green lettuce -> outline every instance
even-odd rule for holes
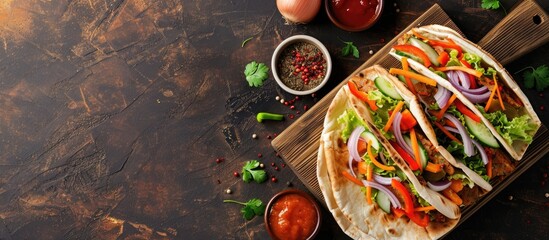
[[[366,126],[365,122],[362,120],[354,110],[347,109],[341,116],[339,116],[337,120],[338,124],[342,125],[343,126],[342,135],[343,140],[346,142],[354,129],[359,126]]]
[[[532,123],[530,115],[523,115],[519,117],[516,117],[511,120],[508,119],[507,115],[500,111],[496,111],[491,113],[487,113],[479,107],[479,108],[488,121],[490,121],[495,128],[498,133],[504,138],[507,143],[511,144],[515,141],[523,141],[529,144],[533,141],[533,134],[530,133],[537,128],[537,124]]]
[[[488,69],[483,68],[481,64],[482,63],[482,59],[478,55],[471,53],[464,53],[464,58],[471,66],[475,68],[475,70],[480,72],[484,75],[491,76],[497,73],[496,70],[491,67],[488,67]]]
[[[451,50],[449,54],[450,58],[448,62],[447,61],[446,66],[461,66],[461,64],[458,58],[457,57],[459,53],[457,50]]]
[[[469,188],[473,188],[474,186],[475,185],[473,181],[462,172],[458,172],[456,171],[453,175],[449,176],[448,175],[448,180],[461,180],[463,184],[468,186]]]
[[[389,110],[394,108],[398,103],[399,101],[385,95],[378,90],[374,90],[369,92],[368,93],[368,98],[375,101],[379,109],[376,111],[371,111],[373,118],[374,124],[377,128],[381,130],[382,134],[388,139],[392,139],[394,137],[392,133],[386,132],[382,130],[388,120],[390,116],[389,114]]]
[[[411,194],[412,194],[417,198],[418,202],[422,207],[428,206],[432,205],[422,197],[420,196],[415,187],[413,184],[409,184]]]

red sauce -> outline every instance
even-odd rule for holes
[[[293,240],[298,240],[307,239],[313,232],[317,226],[318,218],[316,210],[311,201],[305,197],[298,194],[291,193],[283,195],[278,199],[272,207],[269,214],[269,224],[273,233],[278,239]]]
[[[379,0],[331,0],[331,8],[334,15],[339,21],[343,25],[353,28],[360,28],[369,24],[373,20],[379,5]]]

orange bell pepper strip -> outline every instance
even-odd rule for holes
[[[413,35],[420,39],[424,40],[428,40],[430,39],[422,35],[416,31],[414,30],[416,29],[412,29],[412,31]]]
[[[435,210],[435,207],[431,205],[431,206],[420,207],[413,209],[417,212],[418,211],[422,211],[427,212],[433,210]]]
[[[372,181],[373,175],[373,167],[370,165],[372,164],[367,164],[367,170],[366,177],[368,181]],[[368,204],[372,204],[372,190],[370,186],[367,186],[366,189],[366,194],[367,202]]]
[[[417,163],[402,147],[395,142],[391,141],[390,143],[397,152],[408,164],[410,168],[410,169],[414,171],[419,169],[419,165]]]
[[[367,93],[363,92],[359,90],[358,89],[356,85],[353,81],[348,81],[348,84],[347,84],[352,94],[361,100],[367,103],[372,111],[376,111],[378,108],[375,102],[375,100],[370,100],[368,97]]]
[[[449,107],[455,100],[457,96],[455,95],[457,94],[452,94],[452,95],[445,106],[437,113],[435,117],[439,120],[442,119],[444,114]]]
[[[474,113],[468,108],[459,100],[456,100],[454,103],[458,111],[467,116],[476,122],[480,123],[481,121],[480,117]]]
[[[406,109],[400,114],[402,114],[402,118],[400,128],[401,126],[401,131],[407,131],[416,126],[417,125],[417,121],[411,112],[407,109]]]
[[[431,60],[430,62],[429,58],[425,52],[419,48],[412,45],[406,45],[397,45],[393,46],[393,49],[413,55],[418,57],[423,61],[423,65],[428,68],[429,67],[432,65]]]
[[[358,173],[361,174],[365,175],[367,174],[368,164],[366,162],[362,161],[361,161],[359,162],[358,163]]]
[[[447,188],[441,192],[446,197],[448,198],[457,205],[459,206],[460,205],[463,203],[463,200],[458,196],[456,192],[454,192],[451,188]]]
[[[429,162],[428,161],[426,168],[425,166],[425,171],[431,172],[433,173],[437,173],[441,171],[442,171],[444,165],[442,164],[437,164]]]
[[[451,183],[450,187],[453,191],[457,193],[458,192],[460,192],[463,188],[464,186],[461,180],[452,180]]]
[[[482,75],[482,73],[473,69],[462,66],[447,66],[445,67],[441,67],[435,68],[435,70],[445,72],[445,71],[456,70],[462,71],[472,75],[476,77],[481,77]]]

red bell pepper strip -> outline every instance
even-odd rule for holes
[[[427,227],[430,219],[428,215],[423,213],[417,212],[413,213],[406,213],[406,214],[410,219],[411,221],[415,223],[419,226],[423,227]],[[423,217],[420,216],[423,215]]]
[[[462,48],[458,45],[454,43],[451,39],[448,39],[448,42],[444,41],[434,40],[430,40],[428,41],[429,45],[434,46],[439,46],[448,49],[454,49],[458,51],[458,56],[462,55]]]
[[[468,74],[469,79],[470,83],[470,88],[473,89],[477,88],[477,86],[476,81],[474,76],[470,74]],[[472,69],[472,67],[466,60],[462,58],[460,61],[463,65],[464,66],[468,68]]]
[[[480,117],[474,113],[468,108],[459,100],[455,100],[455,105],[458,111],[467,116],[476,122],[480,123],[481,121]]]
[[[419,166],[415,160],[400,146],[395,142],[392,141],[390,142],[393,147],[399,154],[408,164],[412,171],[413,170],[418,170],[419,168]]]
[[[367,93],[363,92],[359,90],[358,89],[356,85],[353,81],[348,81],[348,86],[352,94],[361,100],[367,103],[371,109],[372,111],[376,111],[378,108],[375,102],[375,100],[370,100],[368,97]]]
[[[391,179],[391,185],[399,194],[403,199],[404,201],[404,209],[406,213],[413,213],[414,211],[414,207],[413,200],[407,188],[400,182],[395,179]]]
[[[425,52],[424,52],[419,48],[412,45],[396,45],[392,47],[396,50],[408,53],[418,57],[423,61],[423,65],[426,67],[430,67],[432,63],[430,61],[428,56],[427,56]]]

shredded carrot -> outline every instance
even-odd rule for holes
[[[457,128],[455,124],[449,120],[447,119],[445,119],[444,124],[451,127],[456,128]]]
[[[420,207],[414,208],[414,211],[422,211],[427,212],[433,210],[435,210],[435,207],[431,205],[431,206]]]
[[[392,208],[394,214],[396,218],[400,218],[401,217],[404,215],[405,215],[405,211],[403,209],[397,208]]]
[[[399,113],[404,104],[404,101],[400,101],[395,107],[389,118],[387,123],[386,124],[383,129],[386,133],[387,132],[391,126],[395,116],[398,111]]]
[[[374,155],[371,149],[371,143],[369,140],[367,147],[367,153],[370,159],[374,165],[381,169],[388,171],[393,171],[396,169],[392,166],[387,166],[383,164],[378,161],[377,160]]]
[[[417,163],[420,167],[420,170],[424,169],[423,168],[421,161],[419,149],[419,145],[417,139],[416,133],[414,128],[412,128],[411,130],[410,128],[410,133],[411,143],[415,159]]]
[[[422,35],[416,31],[414,30],[416,29],[412,29],[412,31],[413,35],[420,39],[425,40],[429,40],[428,38]]]
[[[482,73],[473,69],[461,66],[449,66],[445,67],[439,67],[434,69],[438,71],[444,71],[442,72],[453,70],[457,70],[462,71],[468,73],[477,77],[481,77],[482,75]]]
[[[342,175],[349,180],[354,183],[360,186],[364,186],[364,185],[360,180],[353,176],[347,171],[342,171]]]
[[[373,168],[371,164],[368,164],[367,167],[367,172],[366,176],[368,181],[371,181],[373,177]],[[367,200],[368,204],[372,204],[372,203],[371,187],[367,185],[366,189]]]
[[[434,124],[447,136],[452,140],[460,144],[462,144],[462,142],[446,129],[439,123],[435,121]]]
[[[463,188],[464,186],[461,180],[452,180],[451,183],[450,187],[453,191],[457,193],[458,192],[460,192]]]
[[[436,114],[436,118],[440,120],[443,116],[445,112],[446,112],[450,105],[452,105],[452,104],[456,98],[457,97],[455,93],[450,97],[450,98],[445,106]]]
[[[502,99],[501,94],[499,88],[498,84],[497,86],[496,76],[494,75],[493,74],[493,78],[495,85],[498,97],[499,102],[501,106],[502,110],[506,110],[505,109]]]
[[[411,92],[415,95],[417,95],[417,93],[413,84],[410,77],[404,76],[406,82]],[[405,57],[402,58],[402,62],[403,70],[405,71],[409,71],[409,66],[408,59]]]
[[[486,154],[488,155],[488,162],[486,166],[487,175],[491,180],[492,176],[492,164],[493,162],[491,153]]]
[[[417,80],[431,86],[436,86],[437,84],[435,80],[429,78],[419,74],[401,69],[394,68],[390,68],[389,72],[392,74],[399,74],[404,76],[405,77],[409,77]]]
[[[459,206],[460,205],[463,203],[463,200],[458,196],[456,192],[454,192],[451,188],[447,188],[441,192],[446,197],[448,198],[453,202]]]
[[[443,167],[443,164],[436,164],[429,162],[428,162],[426,167],[425,168],[426,171],[434,173],[438,173],[438,172],[442,171]]]
[[[493,91],[492,89],[492,93],[491,93],[489,98],[485,106],[485,112],[488,112],[489,109],[496,93],[497,91],[498,85],[497,87],[497,83],[495,80],[495,87]]]

